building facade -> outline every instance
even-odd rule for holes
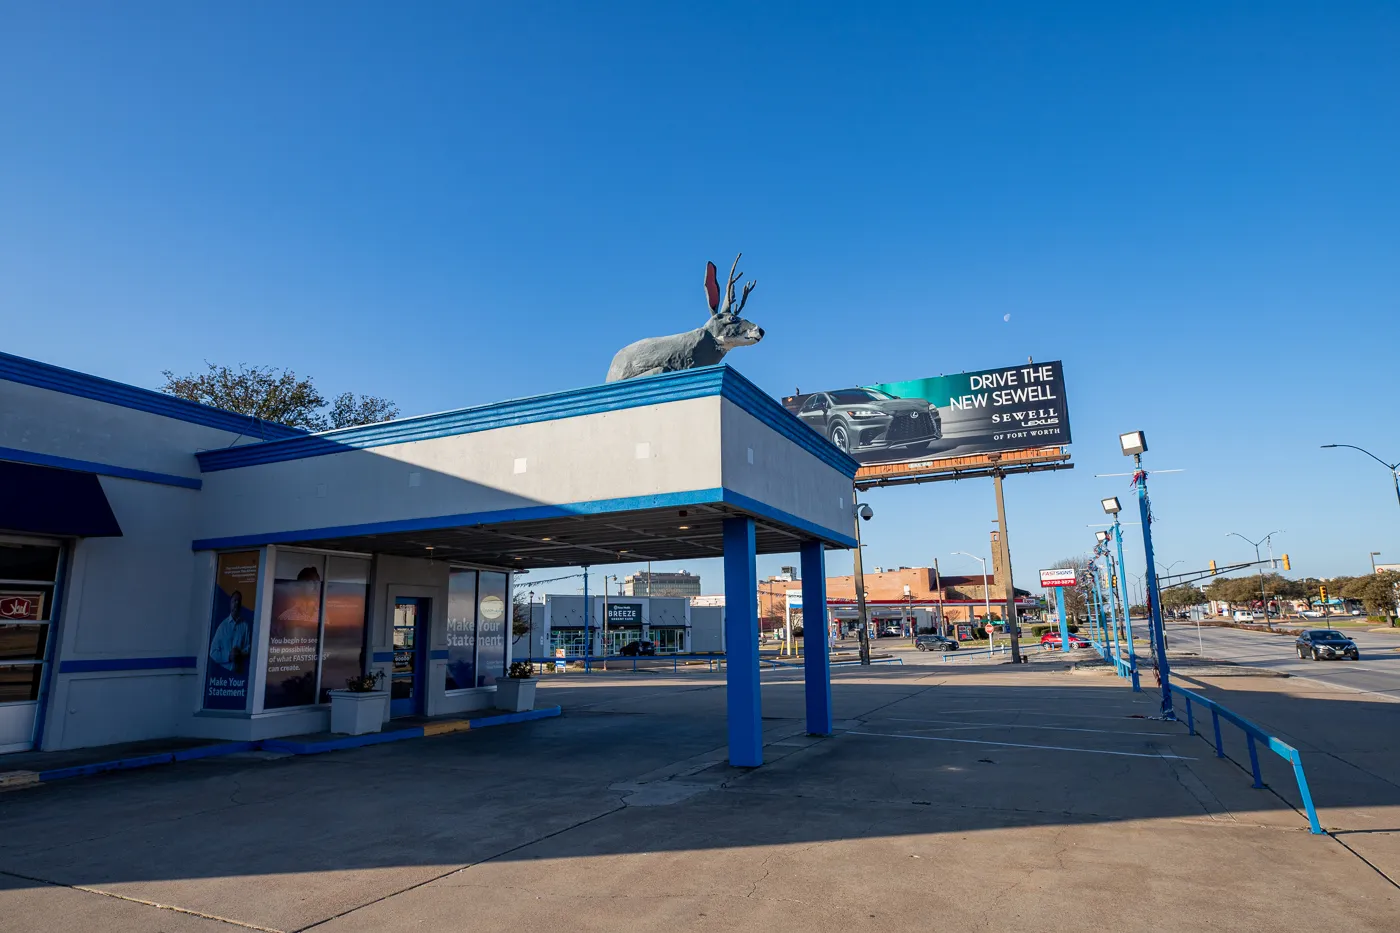
[[[627,596],[642,596],[687,598],[701,595],[701,581],[699,576],[685,571],[673,572],[658,572],[638,571],[625,577],[623,583],[623,593]]]
[[[804,565],[824,569],[824,548],[852,546],[846,530],[855,462],[808,431],[771,398],[723,365],[352,428],[311,434],[0,352],[0,752],[70,748],[175,736],[248,741],[329,729],[329,693],[357,674],[376,674],[390,697],[388,716],[439,716],[488,707],[516,649],[511,617],[514,572],[596,565],[600,552],[666,561],[723,555],[730,610],[724,616],[732,761],[760,764],[755,554],[802,550]],[[684,646],[691,613],[685,600],[656,600],[619,622],[619,631],[664,632],[669,646]],[[808,665],[810,684],[825,684],[825,666]],[[829,703],[816,727],[830,732]]]

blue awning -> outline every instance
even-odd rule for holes
[[[0,460],[0,530],[53,536],[106,537],[122,536],[122,532],[96,474]]]

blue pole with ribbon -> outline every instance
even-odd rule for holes
[[[1151,530],[1151,510],[1147,487],[1147,472],[1141,468],[1141,454],[1134,454],[1135,466],[1133,481],[1138,493],[1146,564],[1146,598],[1149,609],[1151,635],[1157,660],[1157,667],[1162,697],[1161,704],[1162,718],[1175,721],[1170,682],[1170,670],[1166,652],[1163,624],[1159,602]]]
[[[1130,600],[1128,595],[1127,578],[1123,555],[1123,541],[1121,525],[1115,511],[1114,518],[1114,532],[1118,556],[1119,588],[1124,605],[1126,638],[1128,643],[1129,660],[1134,670],[1136,669],[1136,658],[1131,621]]]
[[[1067,620],[1063,586],[1055,587],[1058,618],[1063,653],[1068,653],[1072,650],[1069,640],[1068,622]]]

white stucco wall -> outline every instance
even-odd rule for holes
[[[555,505],[719,487],[721,473],[716,439],[720,429],[720,399],[709,397],[321,456],[204,473],[204,504],[198,537],[204,539],[496,511],[544,504]]]

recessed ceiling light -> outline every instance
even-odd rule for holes
[[[682,525],[678,526],[679,530],[689,530],[691,526],[687,525]]]
[[[513,558],[514,560],[519,561],[523,559],[521,556],[517,556]]]
[[[547,542],[552,540],[552,537],[548,536],[544,536],[539,540]]]

